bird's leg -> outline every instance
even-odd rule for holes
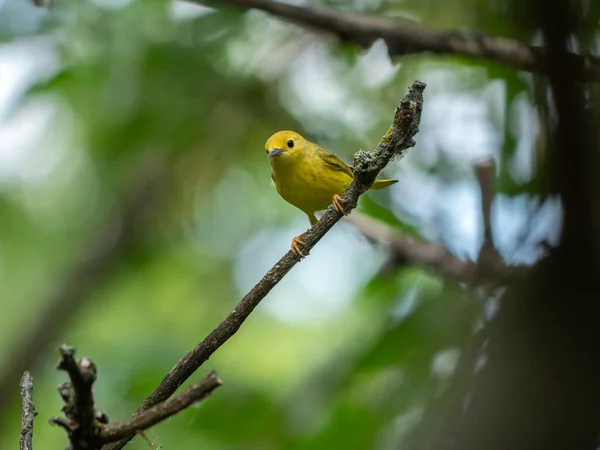
[[[341,196],[337,194],[334,194],[332,198],[332,203],[335,209],[339,212],[344,215],[348,215],[349,213],[345,211],[344,204],[343,200]]]
[[[291,245],[291,250],[297,255],[301,258],[308,256],[308,252],[304,253],[303,249],[304,243],[301,239],[304,235],[306,233],[303,233],[293,238]]]

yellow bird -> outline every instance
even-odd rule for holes
[[[266,142],[265,147],[271,166],[271,182],[283,199],[304,212],[308,217],[311,226],[317,222],[314,212],[326,209],[331,203],[341,214],[346,214],[343,207],[341,195],[353,179],[352,169],[340,159],[325,149],[307,140],[297,133],[290,131],[279,131],[271,136]],[[293,239],[290,249],[301,256],[306,256],[302,251],[302,234]],[[397,180],[376,180],[371,189],[383,189],[397,182]]]

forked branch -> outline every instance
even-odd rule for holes
[[[92,388],[97,376],[96,365],[88,357],[75,361],[75,350],[67,346],[60,346],[59,351],[62,356],[57,368],[67,372],[70,380],[57,388],[65,403],[62,409],[65,414],[66,418],[52,417],[50,423],[60,426],[67,432],[72,450],[87,450],[100,449],[103,445],[138,434],[206,397],[222,383],[215,372],[211,372],[203,379],[189,387],[179,394],[127,420],[109,425],[107,415],[95,409]]]

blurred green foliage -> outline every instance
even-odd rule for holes
[[[401,191],[369,194],[358,209],[407,233],[441,241],[450,240],[435,195],[465,185],[477,200],[471,158],[491,153],[499,159],[498,189],[509,196],[544,191],[536,176],[535,133],[525,133],[518,121],[534,120],[533,77],[492,63],[445,56],[410,56],[390,62],[380,42],[367,52],[255,11],[246,12],[230,7],[214,10],[160,0],[57,2],[51,10],[35,8],[23,0],[0,0],[0,91],[7,72],[29,80],[26,85],[12,86],[15,96],[0,113],[0,350],[0,370],[11,364],[8,354],[33,325],[40,308],[95,241],[104,223],[116,214],[149,162],[169,176],[156,199],[156,211],[135,230],[135,240],[52,342],[45,342],[33,371],[38,412],[34,444],[40,448],[59,448],[67,442],[63,430],[47,426],[47,417],[58,414],[61,404],[55,388],[65,377],[54,370],[54,346],[65,341],[96,362],[100,371],[95,393],[97,404],[114,421],[127,417],[154,388],[173,364],[220,322],[247,290],[287,248],[291,238],[307,227],[303,215],[281,200],[270,186],[263,142],[278,129],[295,129],[349,160],[356,149],[372,147],[386,130],[396,104],[416,77],[428,83],[423,126],[410,156],[387,171],[407,181]],[[330,236],[275,289],[244,326],[194,377],[216,368],[225,384],[206,401],[151,429],[146,435],[165,449],[392,449],[416,436],[427,436],[427,414],[444,396],[461,347],[485,315],[483,298],[418,266],[378,272],[388,250],[366,240],[342,224]],[[388,1],[324,2],[334,7],[395,17],[432,28],[481,30],[529,41],[535,33],[512,18],[514,7],[495,1]],[[20,415],[15,395],[2,425],[0,448],[14,448],[18,437]],[[458,254],[474,256],[480,234],[476,207],[461,238],[452,241]],[[130,448],[145,449],[148,444],[137,438]],[[462,210],[451,216],[461,223]]]

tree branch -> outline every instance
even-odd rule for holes
[[[480,282],[504,282],[522,279],[530,273],[530,268],[525,266],[511,266],[507,265],[495,247],[491,230],[491,208],[495,196],[494,189],[495,167],[494,160],[490,158],[476,163],[474,167],[481,193],[481,203],[484,240],[476,262],[459,259],[450,252],[445,245],[432,243],[404,236],[397,230],[381,222],[364,215],[356,215],[346,219],[367,237],[374,240],[387,243],[393,253],[387,265],[395,266],[410,264],[423,266],[432,270],[448,280],[460,283],[474,284]]]
[[[425,267],[434,271],[447,280],[459,283],[473,284],[477,282],[488,281],[499,282],[524,278],[529,272],[529,268],[520,266],[507,266],[498,259],[482,261],[477,263],[467,260],[462,260],[451,254],[449,250],[442,244],[429,243],[404,236],[396,230],[386,224],[363,215],[358,215],[346,219],[368,238],[389,244],[392,254],[390,264],[394,266],[411,264]]]
[[[72,348],[64,345],[59,348],[61,358],[57,368],[68,373],[70,380],[58,387],[58,391],[65,403],[62,409],[67,418],[54,417],[50,419],[50,423],[62,427],[67,432],[71,446],[70,450],[87,450],[100,449],[102,445],[125,438],[130,438],[160,422],[208,396],[214,389],[220,386],[222,382],[214,371],[209,373],[204,379],[192,385],[179,394],[127,420],[108,425],[108,419],[107,415],[95,409],[92,387],[96,379],[97,372],[95,364],[88,357],[75,361],[75,350]]]
[[[34,388],[33,379],[29,371],[25,371],[20,382],[20,388],[22,403],[21,430],[20,437],[20,450],[32,450],[33,430],[34,419],[37,414],[33,400],[33,390]]]
[[[92,386],[96,379],[97,372],[95,364],[88,358],[83,358],[76,362],[74,358],[75,350],[71,347],[64,345],[59,348],[61,359],[57,368],[68,373],[71,382],[59,386],[58,390],[61,396],[66,403],[63,409],[67,417],[67,421],[57,418],[52,419],[51,423],[57,424],[68,430],[69,439],[73,450],[83,450],[96,448],[97,438],[100,426],[96,419]]]
[[[462,260],[452,255],[444,245],[417,240],[404,236],[396,230],[380,221],[375,220],[364,215],[357,215],[346,219],[364,235],[369,238],[379,242],[388,244],[392,253],[390,264],[396,266],[409,264],[426,267],[438,273],[443,277],[452,281],[470,283],[474,280],[476,266],[472,261]]]
[[[213,370],[203,379],[183,391],[179,394],[160,403],[128,419],[121,422],[105,426],[100,433],[99,437],[101,442],[106,443],[114,442],[121,439],[131,437],[140,431],[147,429],[210,395],[214,389],[222,385],[222,382]]]
[[[183,382],[187,379],[220,347],[235,334],[254,309],[288,272],[300,261],[300,256],[289,250],[241,300],[234,309],[212,332],[173,367],[150,396],[146,399],[138,410],[139,413],[169,398]],[[418,131],[421,116],[425,84],[416,80],[409,88],[409,92],[396,109],[393,123],[377,147],[371,152],[358,152],[354,158],[355,177],[342,197],[347,212],[356,207],[359,196],[368,190],[379,173],[393,157],[402,157],[407,149],[415,145],[413,138]],[[303,249],[308,253],[316,244],[344,215],[330,207],[317,223],[303,235]],[[104,448],[113,450],[122,448],[131,438],[127,438]]]
[[[532,46],[509,38],[487,36],[478,34],[430,30],[381,17],[367,16],[337,11],[329,8],[313,6],[300,6],[269,0],[221,0],[217,3],[229,3],[245,8],[255,8],[292,21],[334,34],[343,41],[351,42],[365,48],[370,46],[378,39],[382,39],[386,42],[390,56],[425,53],[458,55],[494,61],[515,69],[538,73],[546,73],[551,62],[545,48]],[[600,59],[592,56],[583,56],[569,52],[564,59],[569,71],[576,79],[587,81],[600,81]],[[210,5],[216,3],[203,0],[189,0],[196,4]]]

